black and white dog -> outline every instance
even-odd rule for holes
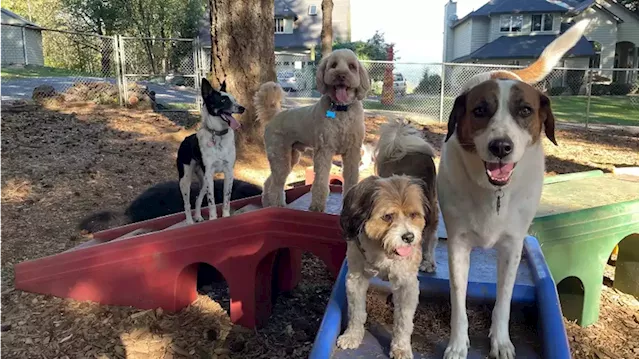
[[[214,173],[224,173],[223,198],[223,206],[222,217],[230,217],[230,200],[234,173],[233,172],[236,156],[234,131],[240,128],[240,124],[231,114],[244,112],[245,108],[237,103],[234,97],[226,92],[226,82],[223,82],[220,91],[216,91],[207,80],[202,78],[201,94],[204,103],[201,109],[202,123],[197,133],[189,136],[182,142],[179,148],[177,158],[177,165],[180,187],[183,198],[186,221],[189,224],[202,221],[201,207],[205,194],[208,194],[209,219],[216,219],[217,215],[214,199]],[[190,197],[191,183],[194,174],[202,185],[196,201],[195,218],[191,215]]]
[[[116,211],[103,211],[94,213],[82,219],[78,225],[78,229],[93,233],[114,227],[143,221],[176,213],[183,211],[183,199],[178,180],[174,180],[160,183],[148,188],[131,202],[124,212]],[[235,179],[232,186],[231,201],[261,195],[262,188],[254,184]],[[216,204],[223,201],[223,180],[217,178],[214,182],[215,187],[214,196]],[[191,186],[190,204],[192,209],[196,202],[196,194],[200,192],[201,186],[195,181]]]

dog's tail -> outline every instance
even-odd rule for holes
[[[267,82],[262,84],[254,96],[254,105],[256,109],[258,121],[265,123],[271,120],[275,115],[281,111],[282,107],[282,101],[284,97],[284,92],[282,88],[278,83],[272,82]]]
[[[117,226],[127,224],[127,217],[123,213],[119,213],[112,211],[100,211],[92,214],[82,219],[78,225],[78,229],[93,233]]]
[[[399,120],[390,120],[389,122],[381,126],[379,140],[375,150],[375,158],[376,166],[381,163],[400,160],[408,153],[421,153],[433,157],[435,156],[435,151],[431,145],[424,139],[416,128]]]
[[[512,71],[514,73],[520,77],[522,81],[530,84],[534,84],[544,79],[552,70],[565,54],[568,51],[575,46],[582,36],[589,23],[589,19],[584,19],[575,24],[549,44],[543,51],[541,55],[536,61],[526,68]]]

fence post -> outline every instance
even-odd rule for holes
[[[124,48],[125,44],[124,40],[121,35],[118,35],[118,47],[119,59],[121,71],[121,75],[122,93],[123,103],[126,107],[127,98],[128,86],[126,76],[126,60]]]
[[[119,105],[123,107],[125,103],[124,100],[121,75],[121,60],[119,52],[119,35],[113,35],[113,49],[114,55],[115,71],[116,83],[118,90]]]
[[[198,37],[196,37],[193,42],[193,52],[192,57],[193,55],[194,75],[194,86],[196,94],[196,109],[200,110],[198,109],[202,106],[200,93],[201,85],[201,73],[200,69],[201,65],[201,55],[200,42]]]
[[[445,79],[446,66],[444,62],[443,61],[442,66],[441,84],[440,91],[440,103],[439,118],[439,122],[440,124],[443,120],[444,100]]]
[[[591,100],[592,84],[592,76],[593,78],[592,70],[590,67],[587,72],[587,97],[586,112],[585,125],[585,129],[589,129],[590,104]]]
[[[23,25],[21,28],[22,44],[23,50],[23,54],[25,65],[29,65],[28,58],[28,53],[27,49],[26,38],[25,28]]]

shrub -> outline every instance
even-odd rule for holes
[[[418,85],[413,92],[420,93],[431,93],[431,94],[440,92],[441,84],[441,79],[440,75],[434,74],[429,73],[428,68],[424,73],[423,77]]]
[[[609,95],[610,90],[610,86],[606,84],[594,84],[592,85],[591,86],[591,95],[596,96],[600,96]]]
[[[551,88],[548,92],[549,96],[557,96],[561,95],[565,93],[567,89],[567,87],[559,86],[557,87],[555,87]]]
[[[632,84],[615,82],[610,85],[610,94],[616,96],[622,96],[627,95],[631,93],[635,86]]]

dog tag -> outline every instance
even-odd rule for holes
[[[327,109],[326,116],[328,118],[330,118],[335,119],[336,117],[336,113],[334,111],[328,110]]]
[[[211,140],[207,142],[207,147],[214,147],[215,145],[215,141],[213,140]]]

